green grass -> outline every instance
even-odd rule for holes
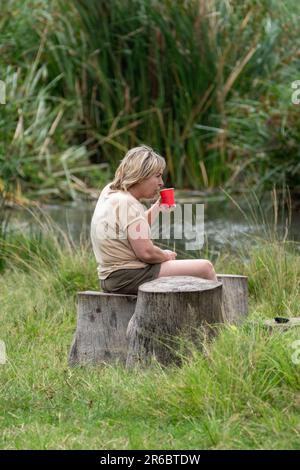
[[[298,316],[300,299],[299,277],[300,273],[299,252],[296,245],[274,239],[270,244],[256,242],[248,248],[247,257],[237,255],[230,258],[224,254],[217,259],[217,272],[236,272],[249,275],[250,315],[244,325],[238,328],[222,327],[215,341],[205,345],[205,356],[196,351],[179,367],[164,369],[155,366],[149,370],[128,371],[120,367],[84,367],[68,368],[67,359],[76,325],[76,291],[88,289],[97,290],[96,266],[89,245],[84,241],[77,247],[50,222],[40,216],[40,231],[29,234],[8,233],[2,243],[2,253],[7,261],[0,278],[1,326],[1,340],[5,341],[8,361],[0,367],[1,380],[0,409],[0,448],[5,449],[274,449],[299,449],[300,376],[299,366],[292,362],[292,344],[300,335],[298,330],[270,335],[262,326],[262,319],[277,315]]]

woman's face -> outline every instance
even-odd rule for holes
[[[163,173],[161,171],[156,174],[146,179],[139,183],[140,189],[142,196],[140,197],[147,199],[151,199],[159,196],[159,192],[161,188],[165,185],[164,184],[162,177]]]

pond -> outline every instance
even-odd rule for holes
[[[174,249],[178,254],[177,260],[184,257],[204,257],[208,250],[211,256],[216,255],[221,251],[232,252],[238,250],[247,243],[253,243],[257,237],[267,239],[274,233],[274,204],[270,193],[266,193],[259,199],[253,194],[233,196],[229,196],[223,193],[212,195],[204,195],[198,192],[186,191],[176,192],[177,209],[181,209],[183,214],[187,205],[193,206],[192,212],[195,217],[196,205],[203,205],[204,225],[204,245],[200,250],[187,249],[188,238],[174,240],[174,214],[170,217],[171,225],[170,239],[162,238],[160,222],[159,240],[157,236],[153,241],[162,248]],[[63,229],[77,243],[82,239],[89,239],[90,222],[97,200],[66,203],[47,204],[41,205],[41,210]],[[278,217],[275,233],[281,238],[285,235],[288,240],[300,241],[300,211],[296,208],[290,212],[291,222],[288,226],[288,233],[286,227],[289,211],[280,202],[277,213]],[[36,223],[30,211],[26,209],[13,210],[10,219],[10,228],[27,230]],[[149,202],[144,205],[150,206]]]

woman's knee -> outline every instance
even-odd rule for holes
[[[203,273],[202,276],[210,280],[217,280],[216,275],[213,264],[208,260],[204,260],[201,264],[201,272]]]

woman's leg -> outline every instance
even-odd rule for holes
[[[211,262],[207,260],[203,259],[197,259],[193,260],[173,260],[167,261],[162,263],[158,277],[175,276],[195,276],[211,280],[217,280],[216,274],[213,266]]]

